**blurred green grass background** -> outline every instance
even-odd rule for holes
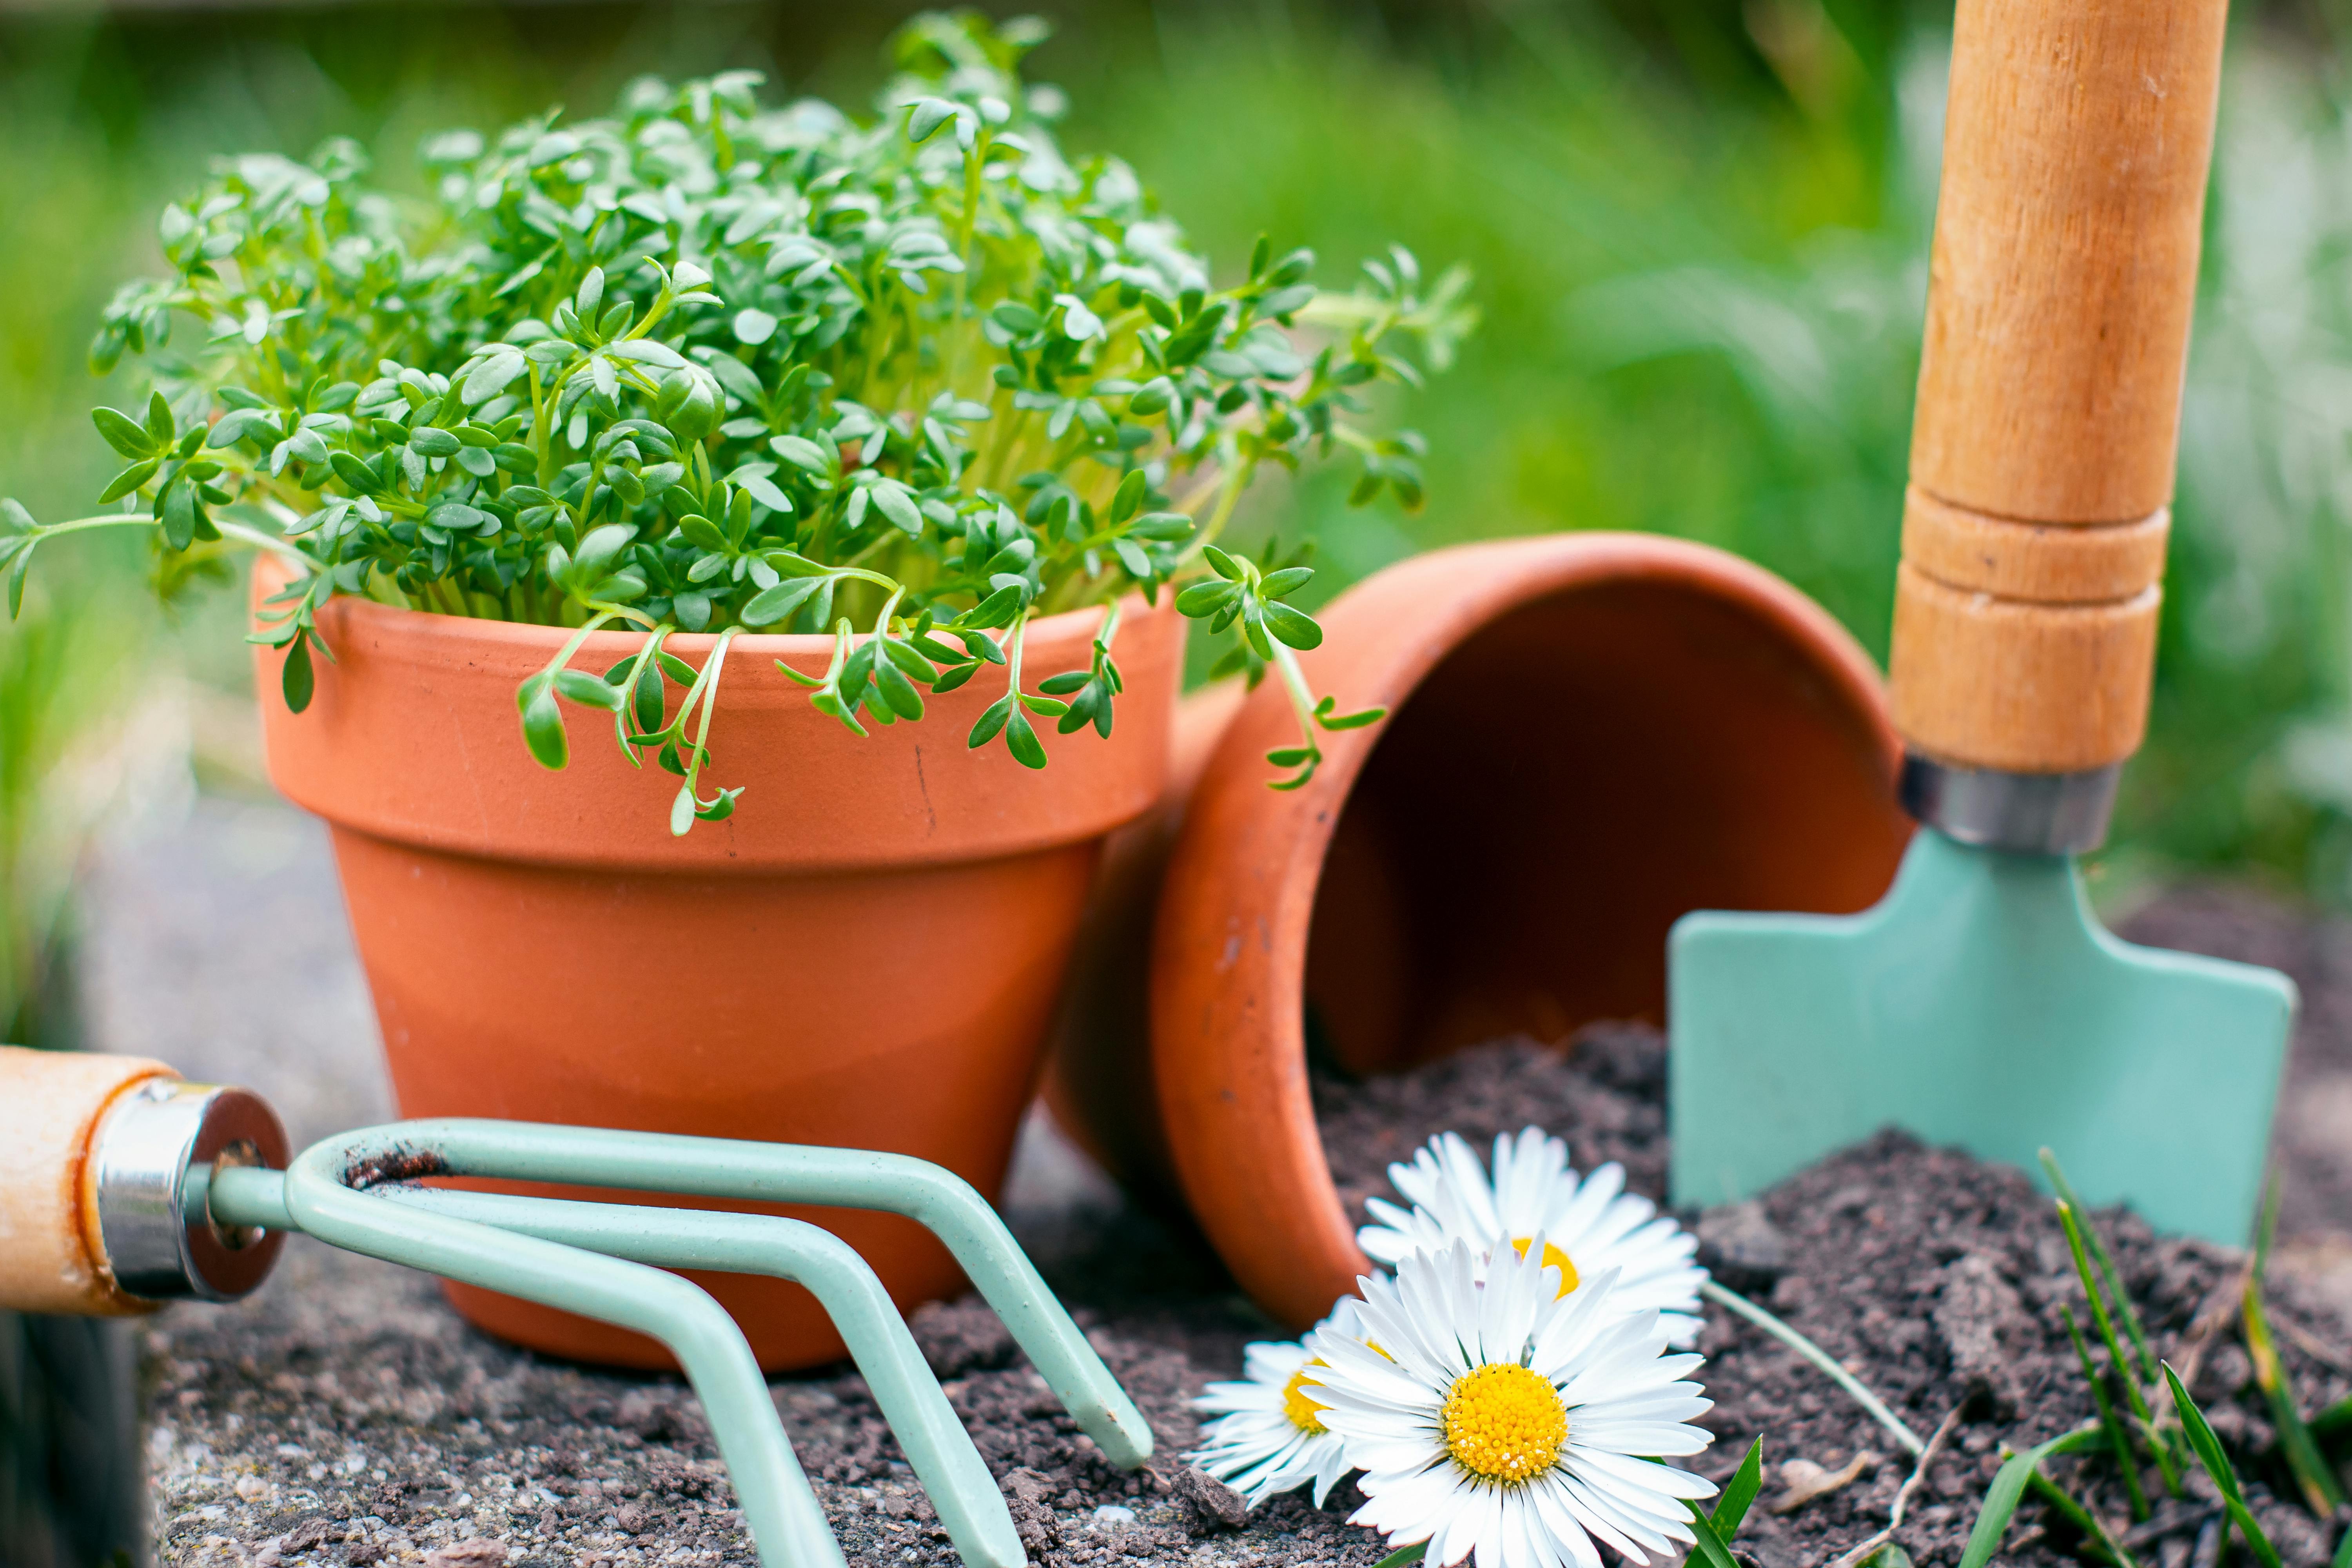
[[[1124,154],[1223,268],[1238,267],[1257,232],[1317,247],[1328,282],[1391,240],[1475,268],[1486,327],[1409,416],[1431,438],[1427,511],[1348,513],[1339,473],[1255,498],[1256,520],[1319,532],[1327,591],[1417,548],[1475,536],[1561,529],[1653,529],[1723,544],[1790,576],[1884,654],[1932,207],[1949,12],[1891,0],[1069,0],[1034,71],[1072,91],[1071,145]],[[121,279],[154,267],[153,213],[218,153],[359,136],[398,174],[427,130],[492,123],[560,101],[595,113],[630,76],[761,68],[776,93],[818,92],[862,108],[883,76],[881,40],[909,6],[593,5],[0,10],[0,488],[49,519],[86,510],[107,466],[86,410],[129,391],[91,382],[82,356],[101,302]],[[2190,389],[2153,738],[2131,778],[2112,861],[2136,878],[2218,868],[2352,905],[2352,721],[2347,721],[2347,433],[2352,433],[2352,129],[2333,12],[2278,6],[2236,18]],[[136,550],[49,551],[25,622],[0,634],[0,839],[8,876],[0,1024],[28,1027],[36,952],[71,870],[67,844],[108,801],[63,759],[115,730],[169,679],[236,690],[245,665],[225,601],[176,627],[137,591]]]

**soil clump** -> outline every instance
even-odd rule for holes
[[[1958,1425],[1910,1503],[1899,1541],[1920,1568],[1958,1563],[2004,1446],[2023,1449],[2092,1419],[2096,1412],[2060,1311],[2068,1306],[2089,1333],[2091,1319],[2052,1205],[2021,1173],[1890,1131],[1822,1161],[1750,1203],[1685,1216],[1701,1237],[1701,1258],[1727,1287],[1750,1294],[1851,1370],[1924,1439],[1957,1408]],[[1613,1159],[1626,1166],[1629,1189],[1664,1202],[1664,1038],[1642,1025],[1590,1028],[1559,1051],[1524,1040],[1478,1047],[1399,1077],[1355,1084],[1327,1077],[1317,1082],[1318,1113],[1338,1184],[1351,1205],[1387,1190],[1386,1164],[1448,1127],[1479,1144],[1533,1122],[1565,1138],[1580,1171]],[[1915,1462],[1891,1435],[1817,1370],[1758,1327],[1708,1302],[1700,1376],[1717,1405],[1702,1421],[1717,1441],[1692,1468],[1725,1480],[1755,1436],[1764,1438],[1768,1482],[1739,1542],[1761,1568],[1814,1568],[1878,1531]],[[2096,1216],[2158,1355],[2197,1370],[2194,1390],[2246,1479],[2253,1510],[2290,1566],[2326,1563],[2334,1533],[2294,1501],[2270,1415],[2229,1312],[2243,1288],[2243,1253],[2155,1234],[2137,1216],[2117,1209]],[[2352,1395],[2343,1323],[2291,1281],[2272,1282],[2271,1316],[2301,1335],[2281,1349],[2306,1414]],[[2200,1476],[2185,1500],[2166,1500],[2129,1544],[2145,1563],[2180,1568],[2217,1509]],[[2021,1566],[2078,1563],[2076,1535],[2032,1499],[2020,1510],[2000,1561]],[[2130,1524],[2126,1496],[2111,1458],[2052,1460],[2048,1468],[2117,1531]],[[2164,1492],[2153,1468],[2145,1482],[2153,1500]],[[1852,1471],[1843,1485],[1818,1491],[1822,1480]]]

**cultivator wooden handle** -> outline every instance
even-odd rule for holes
[[[1895,722],[1910,747],[1904,796],[1916,816],[1970,843],[2052,851],[2087,849],[2102,837],[2119,766],[2143,740],[2152,676],[2181,395],[2226,14],[2225,0],[1961,0],[1958,7],[1943,168],[1895,616],[1891,670]]]
[[[207,1214],[188,1215],[184,1199],[187,1172],[243,1163],[284,1165],[287,1152],[283,1131],[268,1106],[242,1089],[184,1083],[168,1065],[150,1059],[0,1046],[0,1308],[34,1312],[115,1315],[149,1311],[167,1300],[193,1295],[220,1300],[245,1294],[268,1272],[281,1238],[214,1225]]]

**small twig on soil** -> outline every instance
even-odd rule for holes
[[[1901,1526],[1908,1502],[1927,1474],[1928,1468],[1958,1423],[1962,1406],[1957,1404],[1934,1431],[1912,1472],[1901,1486],[1892,1506],[1887,1526],[1836,1559],[1830,1568],[1852,1568],[1893,1539]]]
[[[2223,1510],[2219,1502],[2186,1508],[2168,1501],[2156,1517],[2126,1531],[2119,1539],[2121,1545],[2134,1550],[2153,1544],[2173,1534],[2200,1528],[2204,1522],[2220,1515]]]
[[[2270,1326],[2312,1359],[2339,1372],[2352,1374],[2352,1355],[2333,1347],[2284,1317],[2273,1316]]]
[[[2204,1354],[2216,1337],[2241,1313],[2245,1291],[2254,1271],[2252,1254],[2231,1281],[2210,1296],[2184,1335],[2178,1370],[2184,1386],[2193,1387]],[[2161,1427],[2171,1412],[2159,1408],[2158,1425]]]
[[[1781,1320],[1744,1297],[1708,1279],[1700,1284],[1701,1294],[1749,1321],[1782,1342],[1832,1380],[1903,1445],[1915,1457],[1924,1454],[1927,1445],[1870,1390],[1819,1346]]]

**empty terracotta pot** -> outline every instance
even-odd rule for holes
[[[1189,1207],[1241,1283],[1269,1313],[1298,1328],[1314,1321],[1368,1268],[1334,1188],[1310,1101],[1305,1037],[1309,1019],[1338,1062],[1357,1075],[1398,1070],[1470,1044],[1519,1033],[1551,1041],[1596,1018],[1663,1018],[1667,928],[1693,908],[1857,910],[1887,887],[1910,829],[1892,788],[1898,757],[1876,670],[1858,646],[1818,606],[1772,574],[1714,549],[1654,536],[1585,532],[1460,547],[1407,561],[1360,584],[1328,611],[1325,644],[1302,660],[1317,691],[1391,710],[1381,725],[1322,738],[1328,760],[1307,788],[1273,792],[1264,752],[1297,742],[1289,700],[1271,680],[1239,708],[1185,805],[1154,924],[1150,1045],[1159,1122]]]
[[[1002,686],[986,676],[929,703],[928,718],[856,737],[812,708],[774,661],[822,674],[830,638],[746,635],[731,645],[711,732],[712,783],[747,786],[732,817],[672,838],[666,822],[677,779],[623,759],[605,715],[567,705],[572,760],[565,772],[546,772],[523,749],[513,692],[562,646],[565,631],[417,613],[339,597],[319,617],[336,662],[320,662],[313,704],[297,716],[278,698],[277,654],[258,657],[268,768],[281,792],[328,820],[402,1115],[501,1118],[893,1151],[937,1161],[992,1196],[1001,1185],[1103,838],[1160,797],[1181,666],[1182,626],[1170,605],[1128,605],[1114,648],[1127,681],[1112,737],[1046,735],[1051,765],[1031,773],[996,746],[971,752],[964,735]],[[695,1276],[732,1311],[768,1369],[819,1364],[843,1350],[811,1296],[779,1280]],[[467,1287],[450,1289],[458,1309],[489,1332],[560,1355],[650,1368],[669,1361],[650,1339]],[[866,1212],[784,1209],[833,1229],[863,1254],[903,1308],[961,1289],[950,1255],[909,1220]],[[1029,679],[1087,666],[1099,610],[1046,617],[1030,628]],[[595,633],[572,663],[600,672],[638,646],[629,634]],[[667,645],[698,668],[716,639],[701,635]],[[282,568],[262,566],[257,596],[282,584]]]

